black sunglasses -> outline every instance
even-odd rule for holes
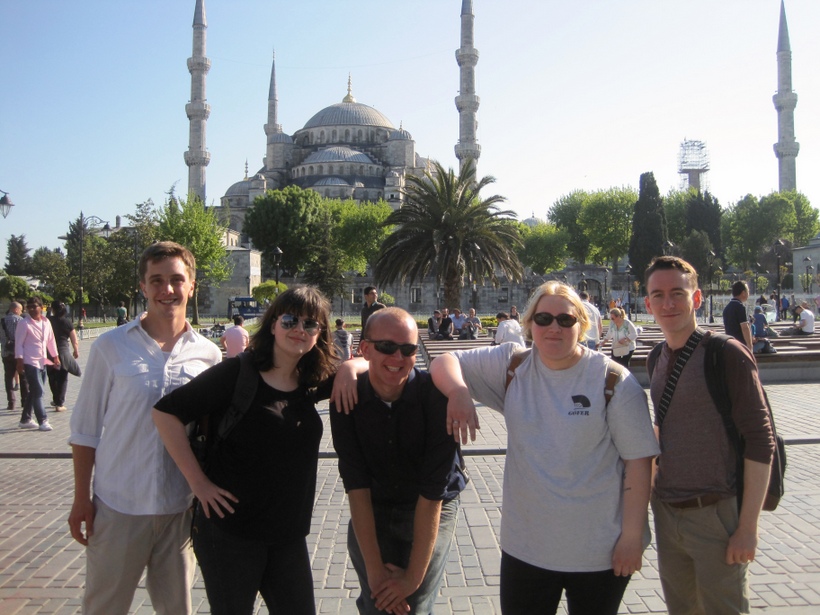
[[[289,330],[295,328],[301,320],[305,332],[310,335],[316,335],[321,329],[320,324],[317,320],[308,318],[301,319],[293,314],[283,314],[279,317],[282,329]]]
[[[407,357],[414,356],[418,350],[418,344],[401,344],[387,340],[374,340],[366,339],[365,341],[371,343],[377,352],[387,355],[393,355],[398,350],[400,351],[402,356]]]
[[[554,319],[560,327],[567,328],[573,327],[578,321],[577,317],[570,314],[564,313],[556,315],[546,312],[540,312],[533,315],[532,319],[534,323],[540,326],[550,326]]]

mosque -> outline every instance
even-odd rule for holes
[[[204,306],[218,314],[231,295],[246,295],[262,281],[261,257],[242,232],[245,215],[256,197],[270,190],[293,185],[311,189],[326,197],[372,202],[383,199],[396,209],[402,206],[406,178],[423,175],[431,160],[418,155],[412,135],[402,126],[396,127],[382,112],[355,99],[349,77],[346,95],[338,102],[318,111],[292,134],[287,134],[279,123],[275,56],[272,62],[268,100],[268,115],[264,130],[266,142],[263,166],[250,177],[246,166],[245,178],[229,187],[220,201],[221,212],[229,227],[225,242],[234,263],[234,277],[218,289],[210,289]],[[189,146],[183,157],[189,169],[188,192],[206,202],[206,169],[211,157],[205,146],[206,126],[210,110],[206,95],[206,77],[211,65],[206,55],[206,22],[205,0],[196,0],[193,24],[193,52],[187,63],[191,78],[191,98],[185,107],[189,122]],[[461,166],[470,158],[477,162],[482,151],[477,141],[476,115],[480,102],[475,90],[475,69],[480,55],[474,45],[474,17],[472,0],[462,0],[460,16],[460,45],[455,54],[460,71],[459,95],[454,99],[459,118],[459,139],[454,149]],[[791,82],[791,53],[784,0],[781,1],[777,49],[778,87],[773,99],[778,119],[778,140],[773,149],[778,162],[780,190],[796,190],[795,163],[799,149],[794,130],[794,110],[798,101]],[[465,289],[463,305],[482,305],[481,313],[508,310],[511,305],[524,305],[538,278],[522,284],[498,288]],[[438,293],[432,281],[415,288],[388,288],[398,303],[420,313],[438,307]],[[578,265],[567,268],[563,277],[573,284],[583,283],[593,296],[602,297],[606,291],[606,268]],[[360,308],[362,288],[373,281],[369,278],[361,278],[340,311],[356,312]]]

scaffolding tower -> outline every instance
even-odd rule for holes
[[[693,188],[699,192],[704,191],[708,189],[706,174],[709,170],[709,156],[705,142],[694,140],[685,140],[681,143],[679,155],[679,168],[678,173],[682,176],[681,181],[681,189],[685,190],[689,188]]]

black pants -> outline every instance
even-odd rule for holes
[[[53,405],[58,406],[64,406],[67,390],[68,372],[64,367],[58,368],[48,366],[47,371],[48,381],[52,396]]]
[[[554,615],[557,611],[562,594],[566,590],[569,615],[616,615],[626,588],[631,577],[616,576],[611,569],[593,572],[558,572],[540,568],[526,563],[502,551],[500,574],[500,602],[503,615]]]
[[[13,389],[14,375],[17,369],[17,364],[16,359],[12,356],[3,356],[4,377],[4,381],[7,397],[7,401],[10,405],[15,403],[15,397]],[[28,384],[24,373],[19,375],[19,388],[21,396],[21,406],[24,405],[28,395]]]
[[[611,359],[617,363],[623,366],[628,368],[631,358],[634,354],[634,350],[626,355],[618,357],[611,353]]]
[[[285,615],[315,615],[315,604],[311,566],[305,538],[296,537],[289,545],[273,547],[260,542],[237,537],[223,531],[212,522],[198,509],[195,515],[192,532],[193,547],[201,570],[212,615],[252,615],[257,593],[261,594],[270,613]]]

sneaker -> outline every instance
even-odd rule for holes
[[[19,389],[19,385],[16,383],[15,382],[12,388],[13,391],[18,391]]]
[[[47,420],[45,421],[39,425],[39,430],[42,431],[52,431],[52,427]]]
[[[22,429],[34,429],[38,428],[38,425],[32,420],[30,420],[26,422],[20,422],[19,424],[19,428]]]
[[[16,407],[15,406],[14,402],[9,402],[7,408],[8,410],[12,410]]]
[[[63,412],[67,410],[67,406],[57,405],[55,407],[55,411],[58,412]]]

